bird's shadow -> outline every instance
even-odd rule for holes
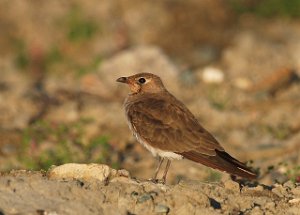
[[[239,184],[240,191],[241,191],[243,187],[251,187],[249,188],[257,187],[259,185],[263,187],[264,189],[268,190],[272,190],[273,186],[269,186],[267,185],[261,184],[257,181],[249,181],[248,179],[240,178],[234,175],[230,175],[231,180]]]

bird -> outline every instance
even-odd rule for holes
[[[257,177],[253,171],[243,163],[238,160],[227,153],[217,140],[203,127],[189,109],[166,89],[160,77],[151,73],[140,73],[126,77],[120,77],[115,81],[129,85],[130,92],[126,98],[124,103],[124,107],[127,121],[130,129],[137,140],[141,144],[152,153],[152,155],[159,158],[159,162],[154,174],[153,181],[165,184],[168,171],[172,160],[188,159],[195,162],[200,163],[209,167],[223,171],[233,175],[252,180]],[[158,173],[164,160],[168,160],[162,177],[159,181],[157,178]]]

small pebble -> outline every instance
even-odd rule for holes
[[[156,205],[154,210],[155,210],[156,213],[168,213],[170,209],[168,208],[170,207],[161,204],[157,204],[159,205]]]
[[[268,202],[265,204],[265,208],[266,208],[270,210],[274,208],[275,208],[276,204],[275,206],[275,202]]]
[[[291,188],[289,189],[295,188],[295,183],[293,183],[293,182],[289,180],[290,181],[288,181],[284,183],[284,187],[286,187]]]
[[[280,197],[284,197],[284,196],[286,192],[285,188],[281,185],[276,184],[273,186],[275,186],[272,190],[272,192],[279,196]]]
[[[296,204],[300,203],[300,198],[297,198],[289,200],[289,203],[294,204]]]
[[[206,67],[203,69],[202,76],[202,80],[207,83],[222,83],[224,80],[224,75],[223,71],[217,68],[213,67]]]
[[[140,194],[138,192],[134,191],[131,193],[131,197],[135,198]]]
[[[151,194],[146,193],[146,194],[141,195],[137,200],[138,203],[142,203],[151,199],[152,199],[152,198]]]
[[[295,196],[300,197],[300,187],[297,187],[291,190],[291,191]]]
[[[257,187],[244,187],[243,190],[256,191],[260,192],[264,190],[264,187],[260,185],[255,186]]]
[[[236,192],[240,192],[240,188],[239,184],[231,180],[228,180],[224,182],[224,185],[226,189]]]
[[[130,177],[130,173],[128,171],[124,169],[121,169],[117,171],[118,175],[119,176],[126,177]]]
[[[251,210],[251,213],[249,214],[254,215],[259,215],[263,214],[263,213],[260,207],[256,206]]]

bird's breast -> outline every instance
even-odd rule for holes
[[[132,96],[128,96],[125,101],[124,103],[124,107],[128,125],[133,134],[139,143],[143,145],[145,148],[151,152],[154,157],[158,156],[169,159],[181,159],[184,157],[171,151],[165,151],[160,149],[156,147],[153,147],[150,142],[144,139],[139,133],[135,126],[132,122],[129,113],[129,111],[132,106],[134,106],[134,102]],[[138,125],[141,126],[147,126],[145,125]]]
[[[174,159],[179,160],[183,158],[184,157],[180,155],[170,151],[167,151],[161,150],[158,148],[153,147],[150,143],[140,136],[133,124],[128,120],[128,124],[130,129],[135,137],[139,143],[143,145],[146,149],[150,151],[154,157],[158,157],[157,156],[165,158],[172,160]]]

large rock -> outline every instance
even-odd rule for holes
[[[178,91],[179,87],[177,81],[178,71],[175,66],[168,58],[159,48],[151,46],[140,46],[119,53],[111,58],[105,61],[101,64],[98,72],[98,76],[88,76],[83,78],[82,85],[82,90],[86,92],[90,92],[93,94],[97,94],[105,98],[115,98],[116,95],[119,95],[118,98],[123,99],[128,92],[121,84],[116,83],[116,79],[122,76],[127,76],[143,72],[148,72],[156,74],[162,78],[167,88],[174,92]]]
[[[55,167],[48,171],[48,177],[51,179],[67,179],[88,180],[97,180],[103,182],[104,181],[110,180],[115,177],[122,176],[129,177],[129,173],[125,170],[117,170],[113,169],[106,165],[98,164],[83,164],[69,163],[59,166]]]
[[[222,58],[222,63],[226,66],[228,77],[232,80],[241,77],[247,77],[255,82],[259,81],[263,78],[270,76],[272,76],[273,72],[285,67],[294,69],[300,76],[300,63],[299,58],[300,36],[299,23],[287,25],[283,22],[273,22],[256,27],[255,29],[249,30],[249,25],[246,30],[242,30],[232,38],[231,45],[223,51]],[[252,24],[252,27],[258,25]],[[293,36],[286,36],[291,35]]]

